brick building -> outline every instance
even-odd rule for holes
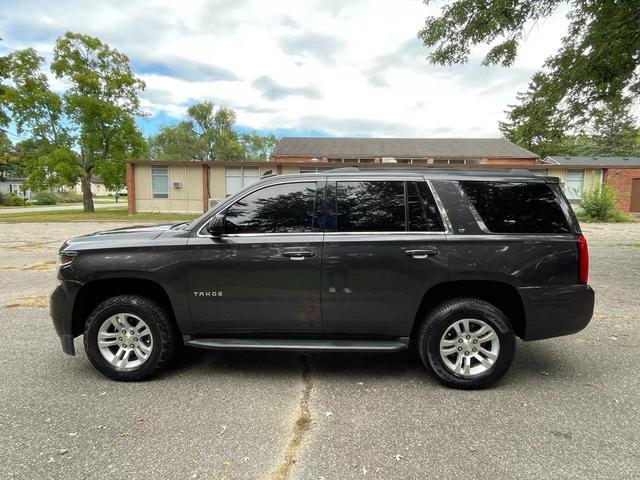
[[[572,200],[579,200],[583,192],[588,190],[596,182],[601,184],[604,182],[611,186],[616,193],[617,207],[622,211],[635,213],[640,212],[640,157],[595,157],[573,156],[549,156],[539,162],[546,167],[541,173],[559,177],[564,186],[565,193]]]
[[[502,138],[480,139],[400,138],[341,138],[283,137],[272,153],[271,161],[283,163],[306,163],[331,164],[332,169],[338,164],[375,164],[392,162],[398,164],[441,166],[450,165],[533,165],[538,163],[538,156]]]

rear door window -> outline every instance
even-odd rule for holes
[[[351,181],[349,182],[337,182],[337,201],[336,205],[337,215],[337,232],[370,232],[383,231],[388,232],[405,231],[404,182],[390,181]]]
[[[570,228],[565,215],[556,197],[549,185],[542,183],[461,181],[459,183],[489,231],[495,233],[570,233]]]
[[[341,232],[392,232],[415,231],[444,231],[441,217],[429,188],[425,182],[383,181],[337,181],[335,189],[335,198],[330,195],[329,202],[334,202],[334,220],[329,219],[329,229]]]

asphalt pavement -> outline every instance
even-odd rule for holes
[[[67,224],[0,224],[0,437],[0,479],[152,478],[157,479],[434,479],[453,478],[476,479],[621,479],[640,478],[640,384],[637,364],[640,351],[640,224],[586,226],[591,252],[591,282],[597,292],[596,315],[587,329],[573,336],[530,343],[518,342],[515,363],[506,377],[493,388],[481,391],[454,391],[441,386],[409,352],[389,354],[218,352],[189,350],[169,372],[155,380],[141,383],[117,383],[105,379],[88,363],[79,337],[76,341],[77,357],[63,355],[46,309],[47,296],[55,284],[56,249],[67,237],[124,224],[71,223]]]

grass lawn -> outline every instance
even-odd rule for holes
[[[38,212],[37,209],[30,209],[24,212],[8,214],[0,214],[0,223],[15,223],[26,222],[33,223],[56,222],[91,221],[123,221],[134,222],[138,221],[165,222],[175,222],[191,220],[200,215],[194,214],[155,213],[139,213],[132,215],[128,215],[126,204],[121,207],[99,209],[92,213],[85,213],[80,210],[56,211],[50,211]]]
[[[27,209],[47,207],[58,206],[65,206],[82,205],[82,201],[78,202],[59,202],[54,205],[46,205],[30,204],[23,206],[8,206],[0,205],[0,209],[4,209],[23,208]],[[116,203],[115,196],[105,196],[103,197],[94,197],[94,204],[103,204]],[[117,203],[120,203],[127,206],[127,197],[120,197]]]

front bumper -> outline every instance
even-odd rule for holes
[[[75,355],[74,343],[73,320],[73,308],[76,296],[82,285],[78,282],[67,280],[63,280],[59,286],[55,288],[50,297],[49,304],[49,310],[56,332],[60,338],[64,353],[71,355]]]
[[[585,328],[592,318],[595,299],[594,290],[588,285],[571,285],[573,286],[525,287],[519,289],[524,306],[526,317],[524,340],[536,340],[561,336],[575,333]]]

